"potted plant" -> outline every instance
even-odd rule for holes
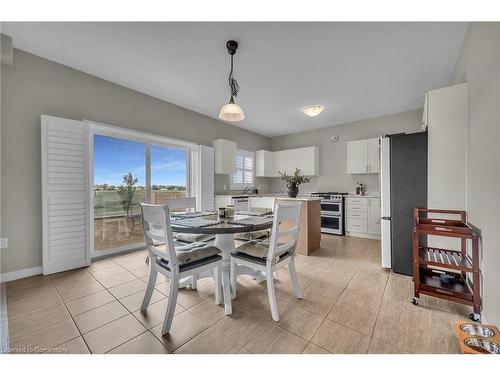
[[[299,185],[310,182],[310,178],[305,176],[301,173],[300,169],[296,168],[293,175],[289,175],[284,171],[280,171],[278,172],[282,180],[286,182],[287,187],[287,191],[288,197],[293,198],[297,196],[299,189]]]

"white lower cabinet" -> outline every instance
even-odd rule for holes
[[[371,197],[346,197],[346,208],[345,213],[346,217],[345,221],[346,229],[346,235],[360,237],[379,239],[380,237],[380,218],[381,214],[380,207],[380,199]]]

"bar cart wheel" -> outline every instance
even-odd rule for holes
[[[418,305],[419,303],[419,299],[418,297],[414,297],[411,299],[411,303],[415,305]]]
[[[469,314],[469,319],[475,322],[481,321],[480,320],[480,314],[476,313],[473,313]]]

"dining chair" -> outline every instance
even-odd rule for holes
[[[265,273],[269,302],[271,310],[272,319],[279,322],[279,317],[278,308],[274,286],[274,281],[273,274],[277,269],[288,266],[290,275],[297,299],[302,299],[303,297],[298,278],[295,265],[295,249],[297,245],[299,231],[302,202],[290,204],[286,203],[276,203],[274,207],[274,214],[270,240],[261,241],[249,241],[237,247],[231,255],[231,288],[233,292],[233,298],[236,298],[236,280],[239,266],[245,266],[253,270],[258,274]]]
[[[272,212],[274,205],[275,201],[275,197],[262,197],[259,196],[255,197],[248,197],[248,211],[257,212]],[[263,240],[269,237],[270,230],[260,230],[262,231],[247,232],[239,233],[234,235],[235,240],[244,241],[256,240],[258,239]]]
[[[158,271],[170,280],[170,287],[167,308],[162,330],[162,336],[170,331],[177,299],[180,280],[197,274],[201,272],[212,270],[215,283],[215,301],[216,305],[221,305],[221,264],[222,258],[219,254],[220,250],[215,246],[203,243],[184,244],[176,246],[173,239],[170,221],[170,214],[168,205],[156,205],[140,203],[143,220],[144,235],[149,256],[150,270],[149,280],[141,307],[141,313],[146,314],[156,282]]]
[[[186,197],[184,198],[169,198],[165,199],[163,203],[168,205],[170,210],[183,210],[187,212],[196,212],[196,197]],[[207,242],[212,240],[216,237],[214,235],[206,234],[175,233],[173,238],[179,241],[190,243],[197,242]]]

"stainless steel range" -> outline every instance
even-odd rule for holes
[[[317,192],[319,193],[310,193],[310,197],[318,197],[322,198],[321,203],[321,232],[330,234],[343,235],[345,234],[344,225],[344,197],[347,193],[330,192],[324,193]]]

